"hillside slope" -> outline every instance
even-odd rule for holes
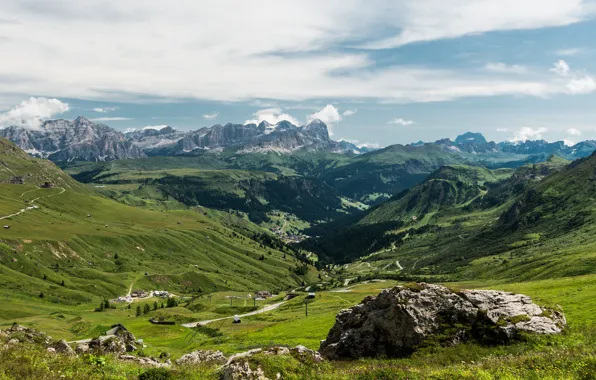
[[[65,187],[38,188],[34,185],[0,184],[0,216],[5,227],[0,232],[0,293],[9,294],[13,297],[37,298],[41,291],[44,295],[44,302],[83,303],[126,294],[133,281],[135,287],[150,289],[167,289],[176,293],[190,293],[232,289],[236,290],[279,289],[300,284],[304,278],[315,276],[314,271],[301,277],[296,275],[293,269],[303,264],[295,257],[295,252],[256,234],[244,236],[222,225],[202,212],[195,210],[161,212],[132,207],[110,200],[87,191],[50,163],[17,153],[12,144],[3,144],[0,157],[11,157],[3,161],[11,171],[50,168],[36,173],[41,178],[63,178]],[[0,318],[11,316],[0,313]]]

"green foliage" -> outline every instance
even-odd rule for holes
[[[141,380],[166,380],[173,379],[173,377],[170,370],[163,368],[154,368],[147,370],[139,375],[138,379]]]

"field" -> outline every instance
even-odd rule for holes
[[[588,378],[596,366],[593,354],[596,342],[596,332],[593,321],[596,305],[590,301],[596,297],[596,275],[507,284],[449,283],[450,287],[503,289],[528,294],[539,304],[560,304],[566,313],[569,329],[561,337],[545,337],[501,347],[488,347],[471,344],[421,351],[409,358],[388,360],[368,359],[358,361],[302,365],[294,359],[260,357],[256,359],[268,373],[281,372],[285,378],[347,379],[352,378],[396,378],[436,378],[501,379]],[[156,356],[166,351],[176,358],[195,349],[218,349],[228,354],[271,345],[304,345],[315,350],[334,322],[336,313],[343,308],[354,305],[367,295],[376,294],[382,289],[397,284],[392,281],[376,281],[352,286],[345,290],[320,292],[308,305],[308,316],[305,315],[304,294],[267,313],[242,318],[242,324],[232,324],[230,319],[210,323],[207,330],[198,331],[180,326],[160,326],[150,324],[147,318],[160,315],[180,323],[231,316],[253,310],[253,302],[247,299],[234,299],[231,307],[228,296],[248,297],[245,293],[219,292],[183,303],[179,307],[159,309],[138,317],[133,314],[136,306],[145,302],[152,304],[154,299],[133,304],[130,310],[121,305],[105,312],[92,312],[93,304],[71,307],[53,305],[34,317],[5,320],[0,324],[0,328],[10,325],[14,320],[50,333],[53,337],[71,340],[86,338],[104,331],[113,323],[122,323],[148,346],[143,349],[144,354]],[[172,372],[185,378],[217,377],[215,369],[207,367],[195,368],[181,367]],[[136,373],[135,369],[114,363],[122,371]],[[272,304],[280,301],[283,294],[266,302]]]

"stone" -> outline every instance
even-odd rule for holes
[[[163,363],[154,358],[150,357],[139,357],[132,355],[120,355],[118,358],[120,361],[137,363],[137,364],[145,366],[158,367],[170,367],[171,363]]]
[[[367,357],[400,357],[408,355],[425,345],[453,345],[473,339],[481,343],[506,343],[518,337],[520,333],[553,334],[561,332],[566,323],[563,313],[556,310],[547,310],[533,303],[529,296],[498,291],[478,290],[465,290],[456,292],[439,285],[420,283],[409,287],[399,286],[382,291],[378,296],[368,296],[358,305],[346,310],[342,310],[336,317],[336,322],[321,345],[319,351],[323,357],[331,360]]]
[[[54,348],[50,347],[48,347],[47,350],[49,353],[56,353],[56,350]]]
[[[76,348],[75,351],[77,354],[83,354],[89,352],[89,344],[85,343],[79,343]]]
[[[89,351],[90,351],[96,354],[100,354],[113,353],[122,354],[126,352],[126,346],[124,342],[119,338],[115,336],[102,336],[92,340],[89,344]]]
[[[202,350],[198,350],[182,356],[175,362],[180,365],[187,364],[191,364],[216,363],[225,363],[226,359],[225,355],[220,351]]]
[[[10,345],[15,345],[20,343],[21,342],[17,339],[10,339],[7,343]]]
[[[257,366],[256,370],[252,370],[248,362],[246,361],[238,361],[240,362],[235,362],[224,365],[221,372],[221,380],[269,380],[265,375],[261,368]]]
[[[71,356],[75,356],[76,354],[75,352],[67,342],[63,340],[59,340],[51,345],[50,348],[54,349],[55,351],[56,352],[65,355]]]

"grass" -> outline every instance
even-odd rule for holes
[[[279,372],[284,379],[499,379],[589,379],[596,369],[596,360],[593,354],[596,347],[596,329],[593,322],[594,305],[586,300],[591,299],[596,291],[596,275],[545,281],[493,284],[463,282],[450,286],[464,288],[489,288],[523,291],[539,303],[548,304],[559,303],[565,311],[570,327],[563,335],[548,337],[535,337],[521,343],[495,347],[472,344],[464,344],[453,347],[425,349],[408,358],[387,360],[373,359],[316,364],[291,357],[277,357],[257,356],[251,359],[253,365],[260,365],[271,379]],[[333,324],[337,312],[358,302],[366,295],[378,293],[381,289],[396,284],[392,281],[357,284],[347,293],[319,292],[309,307],[309,316],[305,317],[303,297],[290,301],[275,311],[241,319],[243,323],[236,325],[228,321],[207,325],[219,334],[206,331],[196,333],[179,326],[159,326],[148,323],[147,319],[154,313],[200,318],[239,312],[246,306],[242,299],[230,309],[227,296],[243,293],[219,292],[196,300],[185,307],[162,309],[141,317],[128,316],[128,311],[119,309],[98,313],[85,312],[83,306],[70,308],[73,314],[53,315],[54,325],[62,325],[64,329],[73,329],[84,324],[80,320],[73,324],[76,312],[85,321],[87,334],[100,331],[116,321],[121,322],[138,337],[143,338],[148,346],[144,353],[156,356],[165,351],[176,357],[196,349],[219,349],[229,354],[257,347],[302,344],[315,349]],[[19,378],[55,378],[66,373],[66,378],[135,378],[145,369],[113,361],[109,356],[101,366],[89,364],[98,358],[58,359],[31,348],[24,351],[13,349],[0,351],[0,373]],[[219,375],[215,367],[197,366],[181,366],[170,370],[172,378],[185,378],[217,379]],[[40,317],[37,324],[32,324],[31,319],[20,319],[20,323],[46,329],[50,315],[44,323]]]

